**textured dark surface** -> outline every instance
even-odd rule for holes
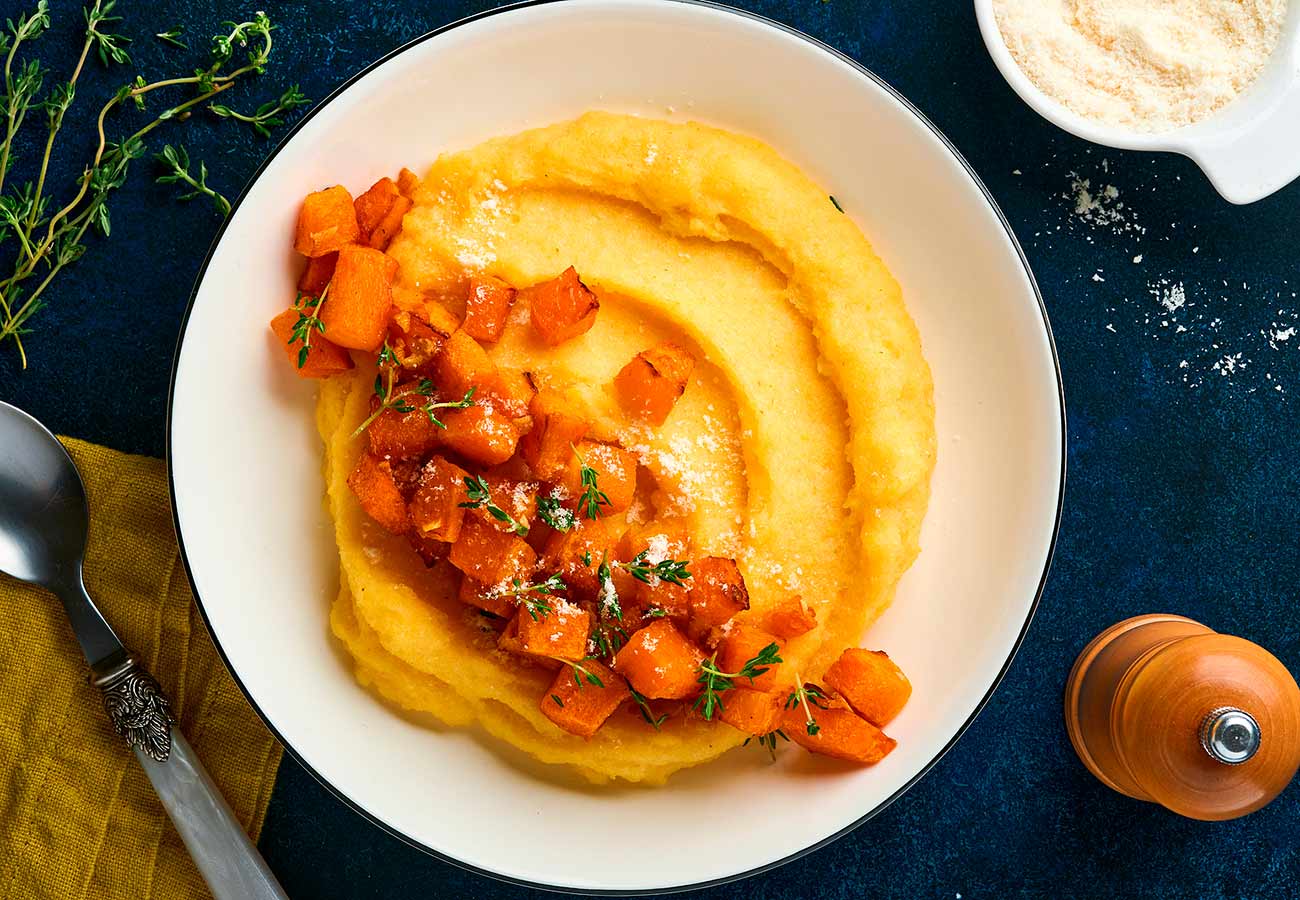
[[[1244,209],[1222,202],[1187,160],[1095,149],[1043,123],[1017,100],[995,71],[980,42],[970,4],[961,0],[783,0],[746,4],[852,54],[903,92],[951,138],[989,185],[1025,245],[1047,301],[1061,355],[1071,425],[1067,501],[1055,567],[1035,623],[1005,683],[961,742],[921,783],[870,822],[829,848],[760,878],[703,892],[709,898],[1288,897],[1300,896],[1300,800],[1294,791],[1249,818],[1216,826],[1189,822],[1111,793],[1090,778],[1074,758],[1060,722],[1060,692],[1073,656],[1094,633],[1119,618],[1147,611],[1177,611],[1264,644],[1294,670],[1300,669],[1300,640],[1293,600],[1300,573],[1295,502],[1300,490],[1294,395],[1300,392],[1300,336],[1279,341],[1298,314],[1295,236],[1300,215],[1300,186]],[[0,397],[22,405],[58,431],[139,453],[163,454],[166,388],[174,342],[193,280],[219,220],[205,205],[177,206],[142,164],[114,209],[114,232],[58,283],[29,343],[33,366],[21,375],[8,348],[0,352]],[[260,844],[293,897],[525,897],[535,893],[464,873],[407,847],[348,810],[286,756]],[[481,3],[317,3],[271,3],[271,14],[284,23],[271,73],[242,97],[260,100],[291,80],[318,99],[357,69],[424,31],[489,6]],[[188,68],[191,59],[146,36],[180,21],[196,36],[244,10],[230,4],[168,0],[126,6],[139,68],[151,74]],[[187,125],[185,143],[209,164],[213,182],[233,195],[272,146],[228,122],[204,120]],[[1118,189],[1124,222],[1096,225],[1075,214],[1071,173]],[[60,24],[45,50],[71,56],[77,7],[55,0]],[[1182,284],[1187,304],[1169,313],[1160,303],[1171,287]],[[671,838],[647,849],[671,864]],[[96,70],[90,83],[106,91],[111,78]],[[582,852],[599,852],[599,835],[589,835]],[[556,852],[569,841],[560,827]]]

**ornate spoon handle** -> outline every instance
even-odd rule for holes
[[[289,900],[181,732],[174,725],[169,704],[156,680],[130,656],[91,681],[104,692],[105,707],[115,731],[124,737],[134,751],[194,861],[217,900]]]

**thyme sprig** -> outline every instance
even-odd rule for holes
[[[181,49],[188,49],[188,45],[179,39],[184,31],[183,26],[177,25],[163,32],[156,33],[154,36],[161,41]]]
[[[782,662],[778,644],[774,642],[767,645],[745,662],[739,671],[731,673],[720,671],[716,665],[717,653],[700,664],[697,681],[703,690],[692,706],[707,720],[712,720],[716,713],[723,711],[724,707],[721,694],[734,688],[736,679],[747,679],[752,683],[754,679],[767,672],[769,668]]]
[[[16,245],[15,260],[7,275],[0,274],[0,344],[12,339],[23,369],[28,363],[24,337],[31,333],[30,320],[44,305],[46,292],[58,273],[84,255],[86,232],[92,227],[107,237],[112,227],[107,198],[125,183],[130,164],[146,155],[145,137],[166,122],[183,120],[192,108],[208,102],[244,77],[263,73],[271,56],[273,24],[263,12],[241,23],[226,23],[227,32],[214,37],[208,65],[190,75],[150,81],[138,75],[104,102],[95,118],[97,145],[91,158],[74,181],[72,196],[61,205],[52,204],[46,180],[55,146],[92,49],[105,66],[130,64],[126,39],[112,31],[120,17],[113,15],[114,0],[93,0],[84,11],[85,27],[81,49],[71,73],[38,100],[46,72],[36,59],[21,61],[18,56],[51,25],[47,0],[38,0],[34,12],[9,21],[0,41],[3,62],[0,113],[0,245],[12,236]],[[35,180],[5,194],[5,182],[12,169],[17,136],[30,110],[43,109],[46,113],[46,134]],[[143,110],[150,95],[161,89],[192,88],[194,96],[166,108],[126,137],[113,141],[107,135],[107,119],[113,111],[127,104]],[[236,48],[248,48],[247,64],[228,67]]]
[[[585,459],[575,446],[571,444],[571,448],[580,465],[580,483],[582,491],[577,504],[577,508],[582,511],[586,518],[593,520],[601,516],[600,507],[612,505],[608,495],[599,489],[598,478],[598,472],[587,464]]]
[[[666,559],[653,563],[648,562],[649,549],[639,552],[631,561],[616,563],[619,567],[641,582],[653,585],[660,581],[683,585],[692,577],[689,569],[690,561]]]
[[[269,138],[271,134],[271,127],[284,125],[283,115],[310,102],[295,83],[276,100],[268,101],[262,104],[251,114],[241,113],[223,104],[213,104],[209,106],[210,111],[219,116],[247,123],[263,138]]]
[[[623,620],[623,613],[617,590],[613,580],[612,571],[606,550],[597,569],[598,589],[598,603],[600,611],[608,618],[612,618],[620,622]]]
[[[466,486],[468,501],[460,503],[460,507],[470,509],[483,508],[492,518],[507,525],[512,532],[521,536],[526,536],[529,531],[528,526],[518,521],[510,514],[492,501],[489,485],[482,476],[466,476],[464,482]]]
[[[600,677],[578,662],[555,656],[549,656],[549,658],[562,663],[570,667],[572,672],[572,676],[578,688],[583,689],[587,683],[596,687],[604,688],[604,684]],[[585,657],[583,661],[594,660],[594,657]]]
[[[826,695],[820,688],[813,684],[803,682],[800,676],[796,672],[796,682],[798,686],[788,695],[784,709],[789,710],[802,705],[805,715],[807,733],[813,737],[821,730],[812,712],[812,706],[822,709],[828,708],[822,701],[826,699]]]
[[[767,749],[772,759],[775,760],[777,744],[777,738],[788,742],[790,739],[782,730],[778,729],[765,735],[753,736],[745,740],[742,746],[748,746],[753,740],[760,746]]]
[[[643,719],[654,727],[656,731],[661,730],[662,723],[669,717],[666,713],[658,716],[654,716],[653,711],[648,702],[648,698],[629,685],[629,689]]]
[[[557,531],[566,532],[573,529],[577,524],[577,519],[575,513],[563,505],[563,501],[557,497],[547,496],[539,496],[537,501],[538,517],[547,525]]]
[[[193,177],[189,171],[190,162],[187,151],[183,146],[167,144],[161,153],[154,156],[157,161],[168,168],[168,172],[155,178],[156,183],[167,184],[182,182],[194,189],[178,196],[177,200],[186,201],[201,196],[210,197],[215,208],[224,217],[230,215],[231,205],[227,198],[207,185],[206,180],[208,173],[205,163],[200,160],[198,164],[198,178]],[[300,361],[299,368],[304,364]]]
[[[288,345],[300,344],[296,360],[298,368],[303,368],[309,356],[311,338],[314,333],[324,334],[327,328],[320,318],[321,308],[325,301],[329,290],[328,283],[319,296],[314,297],[299,291],[293,305],[300,315],[294,323]]]
[[[419,410],[423,410],[431,424],[443,429],[448,426],[434,414],[437,409],[464,409],[474,405],[473,396],[476,388],[471,387],[459,401],[437,401],[436,389],[431,379],[423,378],[414,386],[399,390],[396,381],[399,367],[391,347],[385,342],[377,358],[380,369],[373,386],[373,393],[380,401],[376,408],[357,428],[351,436],[355,438],[361,434],[383,413],[390,410],[404,415]],[[415,403],[414,398],[425,398],[425,403]]]
[[[555,611],[547,598],[565,590],[567,586],[560,574],[556,573],[540,582],[525,582],[518,578],[512,579],[511,587],[497,592],[500,597],[515,597],[534,621],[541,621]]]

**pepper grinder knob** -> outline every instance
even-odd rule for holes
[[[1110,788],[1137,799],[1158,803],[1181,815],[1202,820],[1226,820],[1250,813],[1266,805],[1284,789],[1300,767],[1300,687],[1285,666],[1267,651],[1242,638],[1219,634],[1194,620],[1172,615],[1146,615],[1120,622],[1098,635],[1078,657],[1068,679],[1065,700],[1066,727],[1075,750],[1088,770]]]

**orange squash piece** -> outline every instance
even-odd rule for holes
[[[402,534],[410,529],[406,503],[393,475],[391,464],[370,454],[363,453],[348,478],[347,483],[364,511],[384,528],[393,534]]]
[[[788,640],[806,634],[815,628],[817,623],[815,611],[804,604],[800,596],[795,595],[777,603],[764,614],[761,620],[761,627],[780,638]]]
[[[531,568],[537,557],[530,546],[518,536],[500,531],[475,520],[467,518],[456,541],[451,546],[448,561],[463,573],[484,583],[494,585],[504,581],[506,585],[521,571]]]
[[[527,605],[521,602],[513,620],[501,642],[503,647],[516,652],[577,662],[587,656],[587,643],[591,628],[592,618],[590,613],[560,597],[548,596],[530,596],[536,602],[531,612]],[[551,611],[546,612],[535,607],[544,603]]]
[[[562,477],[572,457],[572,447],[577,445],[587,432],[591,424],[572,400],[557,391],[542,389],[532,398],[529,407],[533,427],[524,436],[520,444],[520,452],[538,478],[548,482],[556,482]]]
[[[319,297],[331,280],[337,261],[337,251],[322,256],[309,258],[297,285],[299,292],[311,297]]]
[[[432,567],[440,561],[445,559],[450,549],[450,545],[442,541],[426,538],[417,531],[409,531],[407,535],[408,542],[427,567]]]
[[[436,411],[445,427],[440,439],[444,446],[471,461],[486,466],[493,466],[503,463],[513,456],[520,437],[506,413],[488,399],[479,398],[476,393],[473,405],[464,409],[447,409]]]
[[[787,693],[756,690],[743,687],[738,687],[721,695],[722,706],[717,716],[720,720],[747,734],[758,736],[769,734],[780,727]]]
[[[784,642],[773,635],[754,626],[737,621],[722,627],[723,636],[718,645],[717,666],[722,672],[739,672],[747,661],[755,657],[768,645],[775,643],[780,650],[784,650]],[[767,671],[752,680],[745,680],[736,682],[759,691],[773,691],[791,680],[784,670],[784,665],[767,666]]]
[[[483,610],[503,619],[510,619],[516,611],[517,605],[513,596],[505,596],[497,589],[497,585],[484,583],[463,574],[457,598],[461,603]]]
[[[684,636],[668,620],[660,619],[634,633],[615,656],[614,668],[628,680],[632,687],[645,696],[654,699],[684,699],[697,693],[699,666],[704,658],[702,651]]]
[[[715,557],[705,557],[691,562],[689,569],[692,575],[688,597],[689,615],[687,633],[694,639],[712,643],[719,628],[737,613],[749,607],[749,596],[744,580],[734,559]]]
[[[463,329],[472,337],[478,340],[494,342],[500,338],[516,296],[516,290],[501,279],[489,275],[475,274],[470,277],[465,319]]]
[[[584,737],[591,737],[616,710],[632,696],[625,680],[610,669],[597,661],[589,659],[581,662],[582,667],[599,681],[599,685],[593,684],[585,677],[567,665],[561,669],[541,699],[540,708],[544,715],[563,730]]]
[[[560,573],[569,587],[571,595],[594,601],[599,588],[598,568],[606,552],[613,560],[627,525],[621,517],[607,517],[596,520],[579,519],[575,527],[567,532],[553,532],[546,541],[541,557],[543,571]]]
[[[405,196],[414,200],[414,193],[419,185],[419,176],[408,168],[403,167],[400,171],[397,181],[399,191]]]
[[[555,346],[586,333],[594,324],[599,305],[596,295],[582,283],[575,269],[571,266],[555,279],[527,288],[527,299],[530,305],[531,322],[539,337],[549,346]]]
[[[856,712],[874,725],[882,728],[895,718],[910,698],[912,687],[906,676],[885,652],[848,647],[827,670],[823,679],[826,685],[841,695]]]
[[[438,446],[442,439],[441,431],[419,407],[425,398],[413,395],[410,402],[415,409],[404,413],[392,408],[386,409],[375,418],[368,427],[366,432],[371,452],[379,458],[398,460],[418,456]],[[397,385],[394,390],[397,395],[413,392],[418,386],[418,382],[408,382]],[[369,407],[372,413],[380,407],[380,399],[372,394]]]
[[[381,250],[386,249],[393,239],[401,230],[405,215],[411,208],[413,204],[411,200],[403,196],[398,196],[385,215],[370,233],[369,246]]]
[[[459,505],[468,500],[464,482],[467,472],[462,468],[436,454],[428,460],[419,474],[415,489],[407,508],[413,528],[427,539],[451,543],[458,540],[467,510]]]
[[[297,252],[307,257],[317,257],[332,253],[358,240],[360,232],[351,195],[344,187],[338,185],[309,194],[304,200],[297,223],[294,247]]]
[[[521,434],[526,433],[532,426],[532,421],[529,411],[532,399],[536,392],[527,374],[518,370],[506,368],[498,368],[482,387],[484,394],[494,399],[503,412],[509,417]]]
[[[384,218],[397,200],[403,198],[396,183],[391,178],[383,177],[355,199],[354,205],[359,231],[359,243],[370,244],[372,233]]]
[[[530,527],[536,515],[537,507],[537,484],[508,478],[502,475],[492,473],[481,476],[487,484],[493,503],[509,514],[513,519],[526,527]],[[509,524],[496,520],[483,506],[467,510],[468,516],[492,527],[505,531],[511,530]]]
[[[392,287],[398,264],[380,251],[365,247],[350,245],[340,250],[329,293],[321,308],[320,317],[330,341],[345,347],[372,352],[379,350],[387,331],[392,303]]]
[[[290,359],[291,364],[301,378],[324,378],[354,368],[350,353],[326,339],[318,331],[312,334],[306,359],[302,367],[297,366],[301,344],[289,343],[300,314],[299,308],[292,307],[271,319],[270,328]]]
[[[615,394],[625,410],[655,426],[662,425],[687,386],[695,363],[694,356],[687,350],[668,341],[640,353],[623,368],[614,379]]]
[[[584,490],[581,484],[581,468],[583,462],[597,473],[597,488],[608,496],[608,505],[602,503],[599,508],[602,515],[624,511],[632,504],[636,486],[637,458],[630,452],[614,445],[587,440],[575,444],[576,454],[572,452],[560,479],[560,484],[576,502]],[[579,516],[585,516],[586,512],[579,508]]]
[[[809,751],[860,764],[874,764],[889,754],[896,745],[896,741],[850,709],[841,701],[833,699],[823,702],[828,708],[810,707],[818,732],[812,735],[808,733],[804,708],[797,704],[783,711],[781,725],[783,733]]]
[[[691,560],[689,530],[684,520],[666,520],[661,522],[652,522],[628,533],[619,558],[630,561],[643,551],[648,551],[647,561],[652,564],[666,559]],[[640,610],[647,610],[654,607],[664,610],[667,616],[680,626],[684,626],[688,616],[688,586],[662,581],[652,584],[633,579],[631,585],[632,606]]]
[[[420,311],[393,308],[385,339],[398,363],[407,372],[422,375],[433,375],[432,364],[450,334],[434,327]]]
[[[434,380],[440,390],[459,399],[472,387],[479,388],[492,381],[496,374],[496,368],[485,351],[463,328],[450,335],[433,361]]]

